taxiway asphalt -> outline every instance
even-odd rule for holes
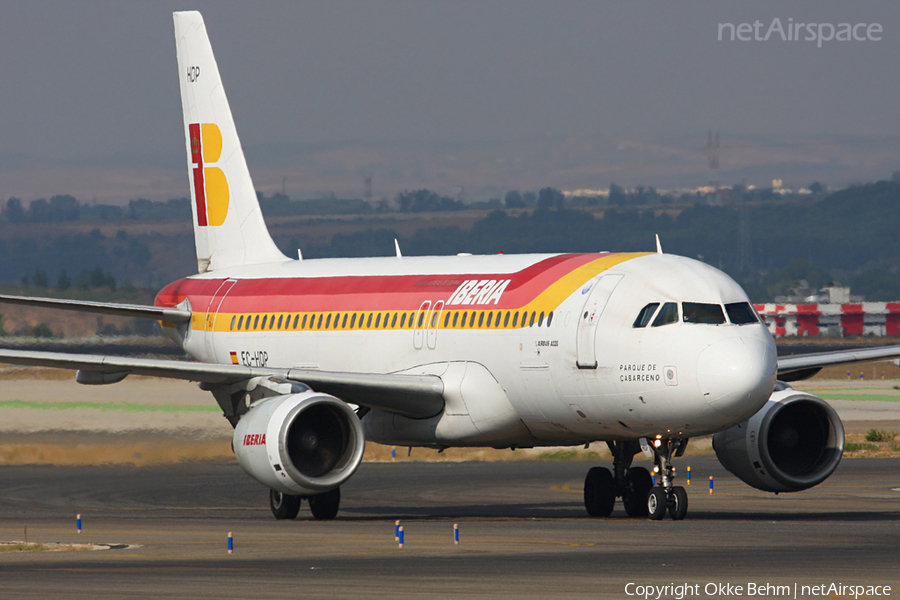
[[[627,519],[619,504],[609,519],[588,519],[582,506],[581,485],[589,463],[570,461],[431,463],[417,462],[365,463],[343,489],[341,515],[333,522],[314,522],[305,507],[295,522],[276,522],[268,510],[266,491],[233,464],[197,463],[136,468],[116,466],[73,467],[0,466],[0,541],[21,539],[27,526],[29,541],[132,545],[116,550],[0,554],[0,598],[162,598],[629,598],[625,584],[700,584],[692,598],[724,597],[707,584],[741,585],[746,598],[748,583],[794,586],[835,583],[892,586],[891,597],[900,599],[900,459],[845,459],[830,480],[807,492],[774,496],[753,490],[727,473],[710,453],[681,460],[680,474],[691,465],[690,507],[686,521]],[[393,540],[396,518],[404,525],[404,549]],[[227,532],[233,532],[235,554],[226,554]],[[452,524],[459,524],[460,545],[453,545]],[[83,533],[75,532],[75,514],[82,514]],[[715,476],[715,495],[709,495],[708,476]]]

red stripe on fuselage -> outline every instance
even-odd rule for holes
[[[569,254],[551,257],[515,273],[439,275],[367,276],[352,276],[240,279],[232,288],[218,310],[225,313],[384,310],[416,310],[425,301],[448,300],[463,282],[469,280],[511,280],[497,304],[456,305],[451,308],[462,310],[475,309],[511,309],[526,305],[552,284],[571,271],[605,255],[601,254]],[[194,311],[205,311],[213,295],[222,283],[223,279],[193,279],[187,278],[170,284],[157,294],[155,305],[172,307],[189,298]]]

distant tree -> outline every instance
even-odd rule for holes
[[[75,282],[75,287],[85,290],[103,287],[107,287],[112,290],[116,290],[116,280],[114,276],[105,272],[102,268],[97,267],[89,271],[86,270],[81,272]]]
[[[397,197],[397,201],[401,212],[427,212],[456,210],[460,210],[465,207],[459,200],[455,200],[447,197],[442,197],[432,191],[425,189],[421,189],[412,192],[408,191],[401,192]]]
[[[895,301],[900,299],[900,278],[895,270],[881,267],[879,268],[868,268],[854,279],[851,287],[852,293],[863,295],[867,301]]]
[[[10,223],[20,223],[25,221],[25,212],[22,206],[21,200],[14,197],[8,199],[5,207],[0,213],[0,218]]]
[[[818,195],[822,193],[824,189],[823,185],[817,181],[813,181],[809,186],[808,190],[809,189],[811,193]]]
[[[38,287],[48,287],[49,283],[47,273],[40,269],[41,268],[36,268],[34,274],[32,278],[33,284]]]
[[[26,337],[47,338],[52,338],[57,337],[46,322],[42,322],[34,327],[25,327],[17,331],[17,335]]]
[[[151,216],[154,211],[154,203],[145,199],[134,199],[129,202],[127,212],[127,216],[129,219],[140,220],[146,220]]]
[[[524,208],[525,204],[524,200],[519,192],[514,190],[510,190],[512,191],[507,192],[504,198],[504,203],[507,208]]]
[[[557,189],[547,187],[540,190],[538,196],[538,208],[562,208],[565,203],[565,196]]]
[[[891,181],[898,182],[900,182],[900,170],[896,171],[894,171],[891,176]]]
[[[609,205],[624,206],[627,202],[627,198],[624,192],[623,188],[611,182],[609,189]]]
[[[69,195],[58,195],[50,198],[49,207],[51,215],[49,220],[56,221],[75,221],[79,219],[80,213],[80,206],[77,200],[73,197]]]
[[[62,269],[59,275],[56,287],[60,291],[65,291],[71,286],[71,282],[69,278],[65,269]]]
[[[28,211],[28,220],[32,222],[48,222],[52,220],[52,216],[53,214],[50,206],[46,199],[36,199],[30,203]]]

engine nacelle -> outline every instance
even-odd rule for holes
[[[841,460],[844,444],[844,430],[839,417],[832,407],[820,398],[791,388],[780,381],[774,393],[760,411],[748,420],[716,434],[713,438],[713,446],[720,462],[726,469],[746,483],[760,490],[772,492],[788,492],[801,491],[819,484],[831,475]]]
[[[359,418],[349,406],[335,397],[310,391],[300,393],[271,397],[254,402],[235,427],[233,446],[239,464],[249,475],[264,485],[279,492],[294,495],[318,494],[339,486],[353,474],[362,460],[365,440]]]

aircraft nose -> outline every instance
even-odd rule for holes
[[[732,416],[738,421],[748,418],[757,412],[766,402],[774,389],[777,367],[777,358],[773,341],[750,337],[734,337],[721,340],[712,344],[702,351],[698,359],[697,377],[701,393],[711,407],[718,411]]]

